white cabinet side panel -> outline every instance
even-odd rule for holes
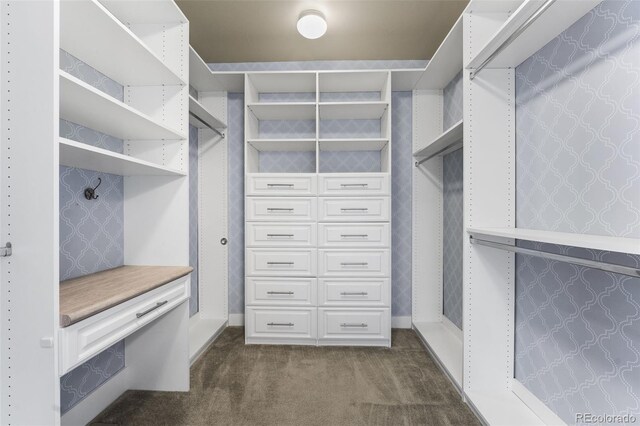
[[[463,73],[465,138],[464,161],[464,229],[474,226],[501,227],[514,227],[515,189],[515,172],[514,161],[515,143],[514,70],[485,69],[471,81],[468,71]],[[502,392],[510,389],[513,376],[514,302],[514,269],[513,254],[495,249],[471,245],[468,238],[464,238],[463,254],[464,387],[466,392],[483,391],[493,391]],[[464,57],[468,60],[497,29],[502,20],[493,15],[467,14],[464,18]]]
[[[59,65],[59,2],[41,1],[1,1],[0,6],[0,91],[0,213],[0,247],[11,241],[14,254],[0,259],[0,425],[35,424],[57,425],[60,421],[60,400],[57,352],[59,259],[58,131],[59,99],[58,73]]]
[[[412,254],[413,258],[412,299],[412,317],[414,322],[429,322],[440,321],[442,314],[442,239],[442,208],[443,170],[441,157],[435,157],[417,167],[413,167],[413,233]],[[442,133],[442,91],[428,91],[414,91],[413,102],[413,150]]]
[[[199,232],[199,267],[200,315],[206,318],[228,319],[228,245],[221,244],[221,238],[228,238],[228,186],[227,182],[228,170],[228,141],[209,129],[200,129],[198,135],[199,146],[198,163],[198,194],[199,206],[198,210]],[[200,102],[216,116],[227,122],[227,92],[217,92],[215,93],[200,93]]]

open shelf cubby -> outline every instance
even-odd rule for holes
[[[245,124],[247,169],[248,173],[313,173],[352,172],[357,173],[390,172],[390,135],[391,80],[389,71],[320,71],[322,72],[247,73],[245,81],[245,103],[246,107]]]

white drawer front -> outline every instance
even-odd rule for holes
[[[246,221],[271,221],[300,222],[314,222],[316,219],[316,212],[317,198],[246,198]]]
[[[246,233],[245,238],[248,246],[257,247],[314,247],[316,244],[316,239],[317,231],[316,224],[286,224],[264,223],[246,223]]]
[[[333,277],[388,277],[390,272],[389,267],[389,250],[319,250],[319,272],[320,276]]]
[[[384,221],[389,221],[390,213],[389,197],[376,197],[374,198],[319,198],[318,211],[318,220],[328,222],[351,222]]]
[[[275,174],[266,176],[262,174],[248,174],[246,184],[246,195],[251,196],[258,196],[262,195],[269,196],[315,196],[317,191],[317,181],[316,175],[282,174]]]
[[[253,278],[251,277],[246,279],[246,294],[247,304],[252,305],[316,305],[316,279],[312,278]]]
[[[319,224],[318,228],[319,244],[320,247],[349,247],[372,248],[389,248],[390,242],[389,223],[373,223],[371,224]]]
[[[318,290],[319,304],[323,306],[370,306],[389,307],[389,300],[390,296],[389,285],[389,279],[385,278],[353,279],[342,279],[338,278],[330,279],[325,279],[318,280]]]
[[[388,174],[345,174],[341,175],[331,175],[327,176],[320,175],[319,180],[319,195],[338,196],[387,195],[390,193],[390,180]]]
[[[246,250],[246,274],[250,276],[295,276],[300,277],[311,276],[315,276],[317,271],[317,253],[315,249],[297,249],[295,250],[265,249],[250,248]]]
[[[189,298],[190,280],[188,276],[146,293],[119,305],[60,330],[60,363],[61,375],[97,354],[172,309]]]
[[[253,341],[267,343],[272,342],[277,343],[279,339],[284,339],[288,342],[315,340],[317,335],[317,310],[313,308],[261,308],[247,307],[245,317],[246,337],[249,344]]]
[[[389,309],[385,308],[377,309],[356,309],[352,310],[323,308],[319,310],[318,314],[319,318],[319,339],[341,339],[358,340],[360,339],[371,340],[377,339],[386,340],[390,339]]]

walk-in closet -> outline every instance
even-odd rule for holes
[[[341,0],[300,2],[292,0],[1,0],[0,17],[0,425],[530,425],[632,425],[640,422],[640,0]]]

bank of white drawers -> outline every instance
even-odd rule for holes
[[[390,181],[388,173],[350,173],[346,174],[248,174],[246,182],[245,283],[246,305],[246,343],[354,345],[390,346],[390,279],[391,271],[390,236]]]

